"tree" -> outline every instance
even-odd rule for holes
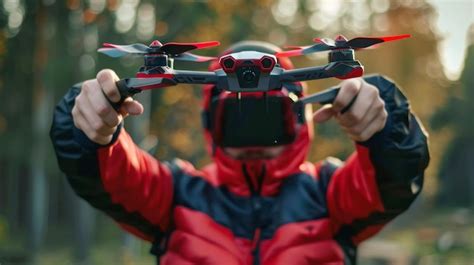
[[[471,44],[468,48],[463,70],[458,81],[450,87],[452,94],[443,108],[439,109],[433,117],[431,122],[434,128],[438,130],[449,128],[453,134],[452,139],[446,147],[445,155],[439,169],[438,175],[441,183],[440,194],[439,192],[438,199],[441,204],[448,205],[466,206],[474,207],[474,165],[471,160],[474,155],[474,127],[472,115],[474,111],[474,77],[471,75],[474,70],[474,44]],[[474,35],[470,38],[474,40]]]

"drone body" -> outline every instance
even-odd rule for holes
[[[338,36],[335,40],[315,38],[315,44],[273,54],[255,51],[244,51],[227,54],[219,58],[201,56],[190,53],[191,50],[217,46],[220,42],[180,43],[162,43],[154,40],[149,46],[141,44],[124,45],[105,44],[99,51],[113,57],[118,57],[130,54],[139,54],[144,56],[144,64],[137,73],[135,78],[128,78],[117,81],[116,84],[121,96],[119,102],[109,102],[117,111],[126,98],[147,89],[175,86],[181,83],[188,84],[212,84],[218,94],[211,99],[210,110],[203,112],[203,125],[211,134],[214,142],[217,146],[230,147],[253,147],[285,145],[295,140],[299,126],[305,124],[308,119],[304,106],[309,103],[327,104],[333,102],[340,90],[337,86],[303,98],[302,87],[298,82],[332,77],[344,79],[362,76],[364,72],[362,64],[355,59],[354,50],[363,49],[382,42],[406,38],[410,35],[401,35],[380,38],[355,38],[348,41],[344,36]],[[283,69],[278,62],[278,58],[302,55],[329,50],[327,65],[293,69]],[[194,71],[174,69],[173,60],[200,62],[218,60],[220,68],[213,71]],[[349,109],[354,100],[345,109]]]
[[[172,86],[182,83],[189,84],[213,84],[221,90],[239,94],[243,92],[268,92],[272,90],[281,90],[283,86],[298,89],[297,86],[291,85],[297,82],[333,77],[340,79],[344,79],[362,76],[364,72],[363,65],[354,57],[354,50],[366,48],[379,43],[407,38],[411,35],[403,35],[383,37],[359,37],[348,41],[345,37],[339,35],[335,40],[315,38],[316,44],[302,47],[292,46],[297,49],[270,54],[254,51],[246,51],[224,55],[219,59],[220,69],[213,71],[198,71],[178,70],[173,68],[173,61],[178,60],[198,62],[207,62],[218,58],[195,55],[188,51],[216,46],[220,43],[216,41],[193,43],[169,43],[163,44],[158,41],[154,41],[148,46],[142,44],[120,45],[106,43],[99,51],[113,57],[119,57],[129,54],[135,54],[144,55],[144,64],[137,73],[135,78],[129,78],[118,81],[117,85],[122,96],[121,101],[114,103],[114,107],[118,108],[125,98],[143,90]],[[277,62],[277,58],[303,55],[323,51],[329,51],[327,65],[287,70],[281,68]],[[312,96],[313,100],[309,101],[309,96],[304,103],[318,103],[319,97]],[[323,93],[330,94],[335,97],[337,91],[323,91]],[[322,103],[330,102],[330,99],[323,102]]]

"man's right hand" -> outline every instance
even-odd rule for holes
[[[114,109],[109,103],[106,96],[113,102],[119,102],[120,95],[115,83],[119,79],[114,71],[107,69],[100,71],[95,79],[85,81],[82,85],[81,91],[75,100],[75,104],[72,110],[74,125],[85,133],[90,140],[96,143],[104,145],[110,143],[118,125],[122,122],[123,118],[129,115],[139,115],[143,113],[143,106],[138,102],[129,97],[123,103],[118,113]]]

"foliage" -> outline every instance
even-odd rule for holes
[[[474,181],[471,179],[474,174],[474,167],[471,159],[474,154],[474,125],[472,122],[472,114],[474,111],[474,104],[473,106],[474,94],[472,88],[474,84],[474,79],[471,73],[474,71],[474,45],[471,45],[468,49],[463,71],[457,83],[449,88],[453,92],[447,100],[447,104],[437,111],[431,120],[434,128],[438,130],[449,128],[453,130],[453,139],[446,149],[446,154],[443,158],[443,162],[440,166],[439,175],[442,187],[438,197],[439,201],[444,204],[468,206],[474,204],[474,196],[472,191],[474,190]]]

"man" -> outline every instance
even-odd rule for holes
[[[130,98],[125,101],[118,113],[110,106],[106,97],[116,103],[120,98],[114,82],[119,79],[112,70],[101,70],[96,77],[72,88],[56,108],[51,134],[60,165],[77,194],[113,218],[126,230],[153,243],[152,253],[156,254],[162,264],[355,264],[357,244],[378,232],[388,222],[408,208],[420,192],[423,181],[423,173],[429,161],[426,135],[421,125],[410,111],[408,101],[393,82],[381,76],[351,79],[342,82],[340,91],[332,105],[326,105],[296,125],[296,139],[288,143],[269,147],[253,143],[252,146],[226,147],[216,143],[216,134],[211,132],[213,125],[205,122],[205,137],[214,162],[198,171],[188,162],[176,160],[172,163],[160,162],[137,147],[120,124],[127,115],[140,115],[143,111],[142,105]],[[343,163],[333,157],[317,163],[306,162],[306,157],[312,136],[312,120],[320,123],[335,118],[350,138],[356,142],[356,151]],[[203,91],[205,120],[214,117],[219,110],[212,104],[224,104],[229,95],[211,86],[206,86]],[[273,53],[279,49],[267,43],[245,42],[234,45],[227,52],[250,50]],[[232,125],[237,138],[246,133],[242,124]],[[279,64],[285,68],[292,68],[288,59],[280,59]],[[274,97],[287,98],[289,89],[284,89]],[[225,113],[219,122],[229,121]]]

